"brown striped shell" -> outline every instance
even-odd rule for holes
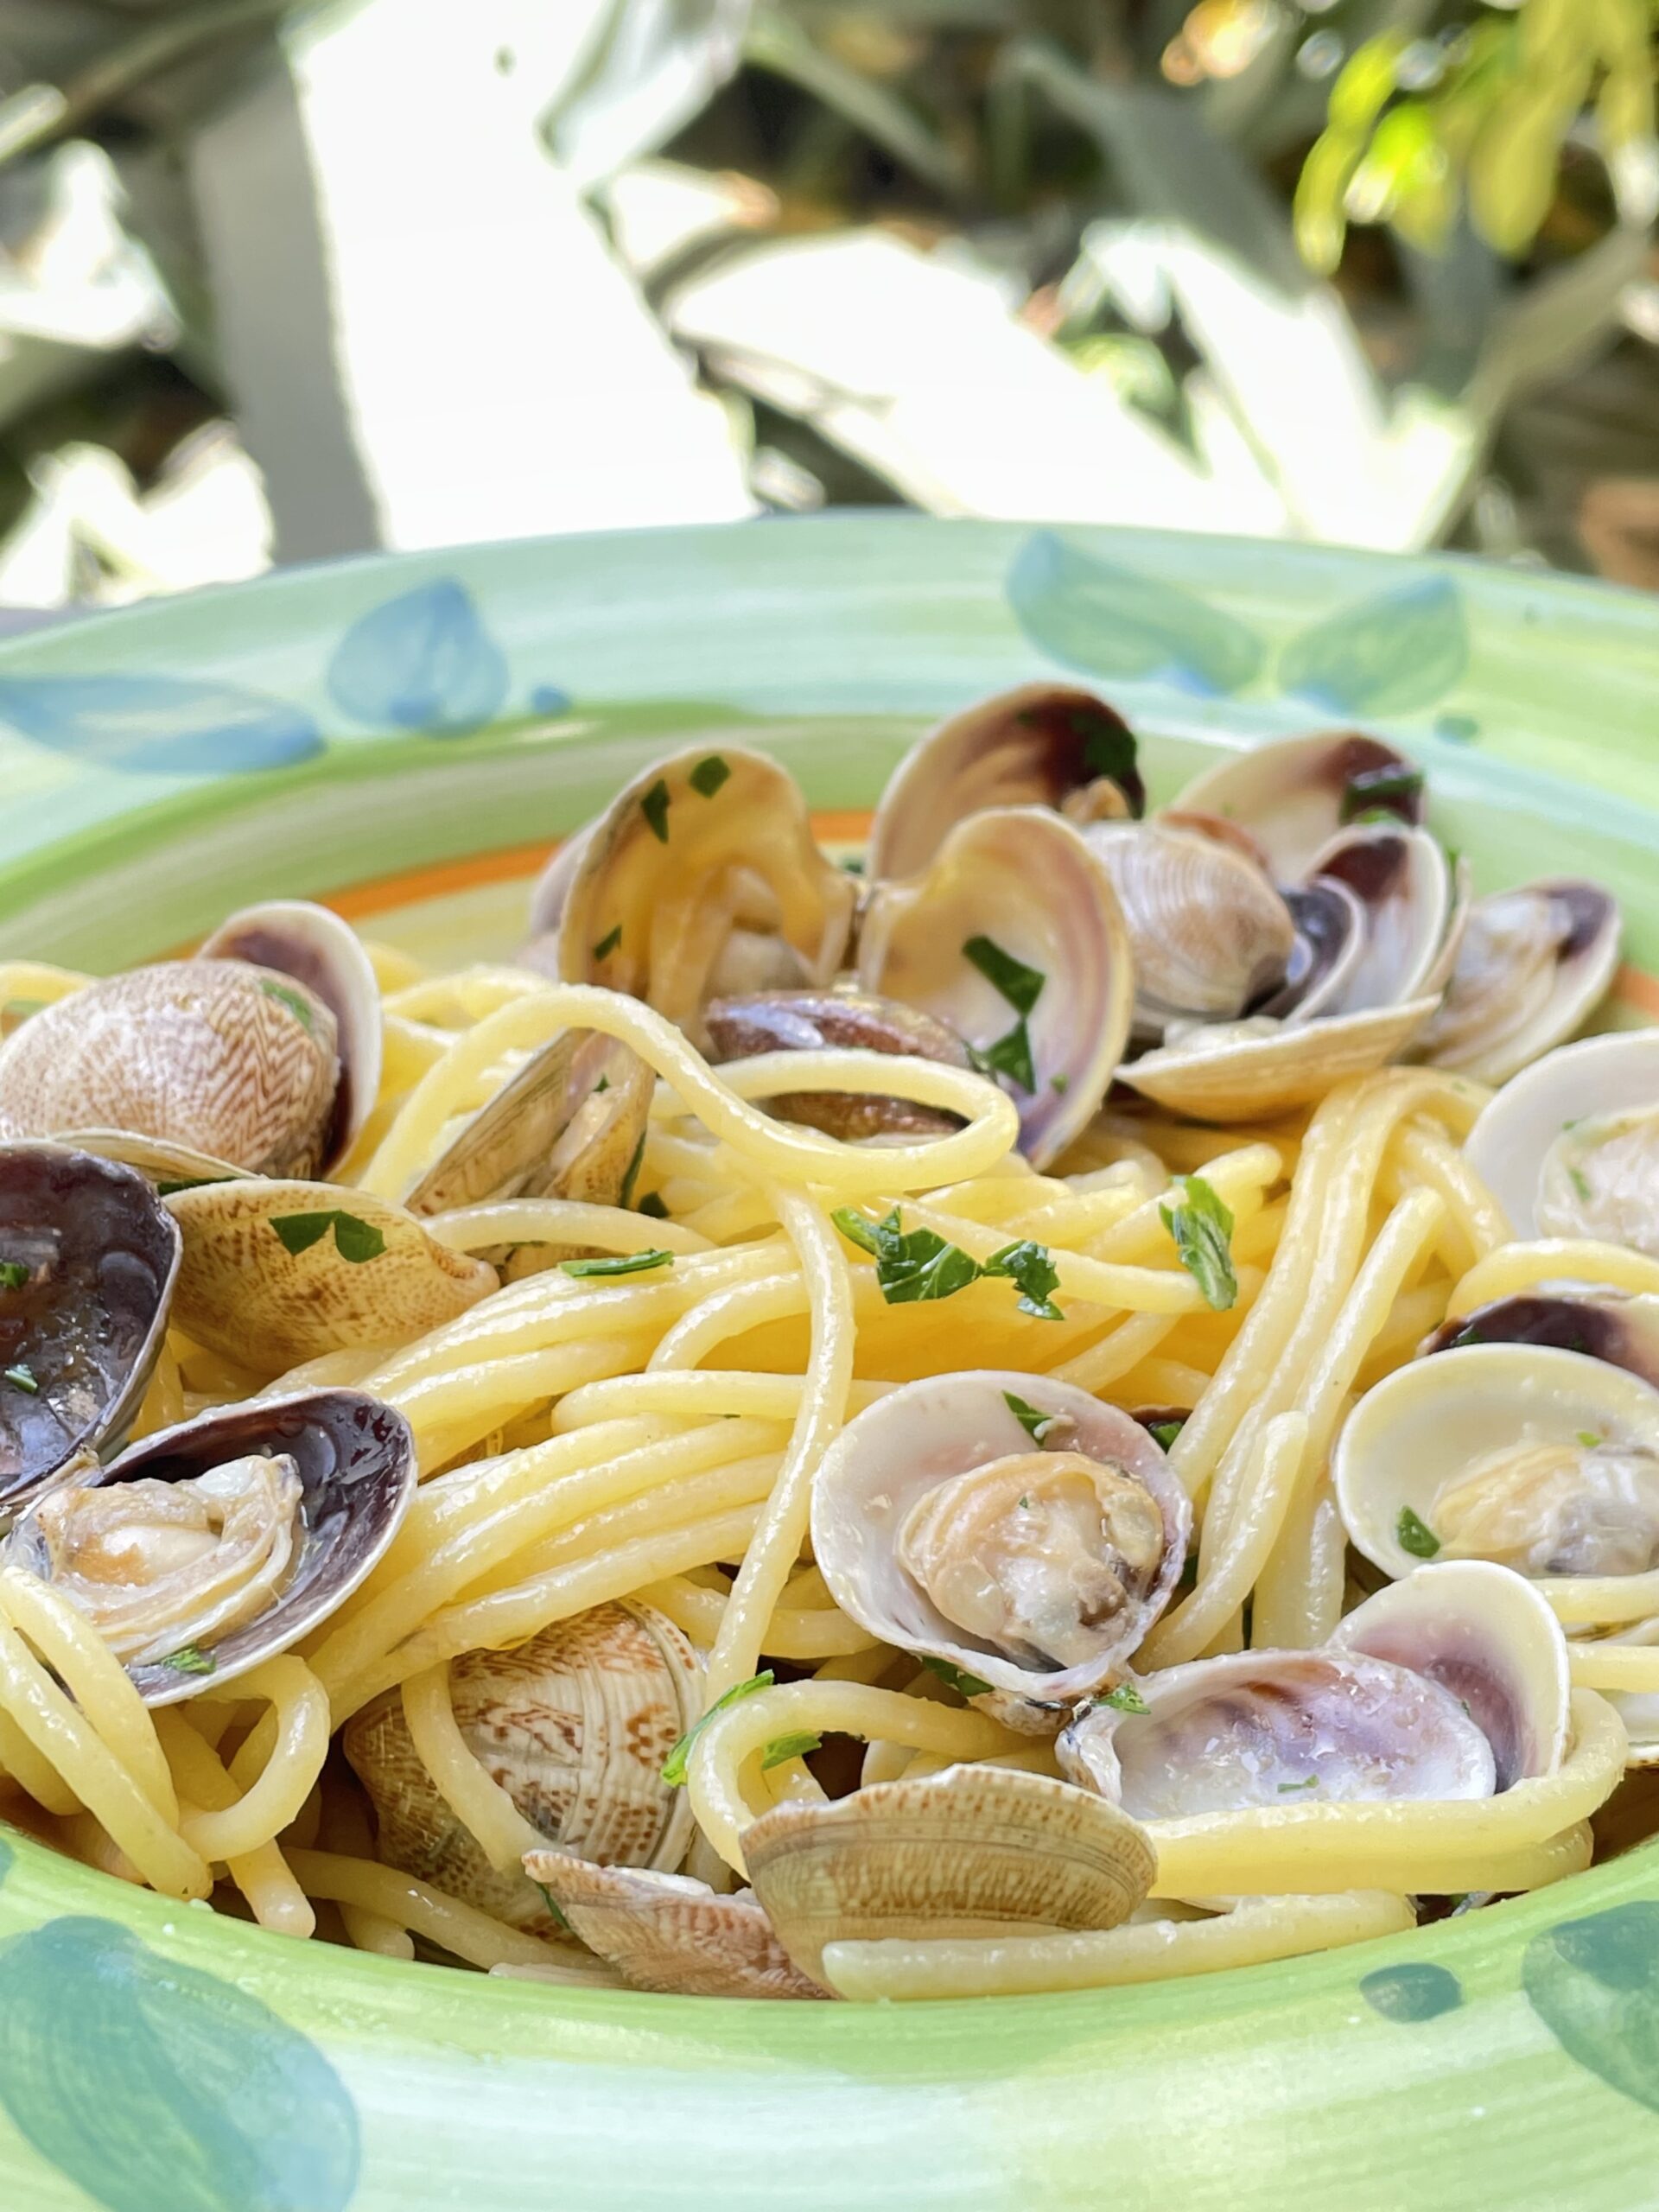
[[[768,1999],[818,1999],[827,1993],[796,1968],[752,1892],[722,1895],[691,1877],[594,1864],[561,1851],[526,1853],[525,1872],[555,1900],[573,1933],[593,1951],[618,1968],[630,1986],[663,1993]]]
[[[550,1846],[594,1861],[673,1872],[688,1843],[692,1815],[685,1792],[662,1781],[663,1764],[702,1711],[702,1664],[688,1638],[662,1614],[639,1603],[612,1603],[554,1624],[514,1650],[474,1650],[452,1662],[449,1686],[456,1719],[467,1745]],[[520,1928],[547,1935],[556,1927],[543,1897],[524,1874],[497,1872],[437,1792],[415,1751],[396,1689],[374,1700],[346,1726],[343,1748],[375,1807],[382,1859]]]

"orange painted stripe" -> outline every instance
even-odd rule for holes
[[[1659,1020],[1659,979],[1627,963],[1620,968],[1615,978],[1614,993],[1618,999],[1637,1007],[1656,1020]]]

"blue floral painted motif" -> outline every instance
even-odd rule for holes
[[[573,703],[569,692],[556,684],[543,683],[534,687],[530,695],[530,703],[532,710],[538,714],[554,715],[566,713]]]
[[[231,1983],[151,1953],[131,1930],[100,1917],[62,1917],[0,1944],[0,2101],[18,2133],[105,2212],[345,2212],[357,2188],[361,2153],[357,2110],[337,2074],[316,2047],[258,2000]]]
[[[0,717],[34,741],[93,768],[156,774],[225,774],[290,766],[321,753],[324,741],[311,716],[284,701],[220,682],[135,673],[81,676],[9,676],[0,678]]]
[[[1459,1979],[1446,1968],[1427,1962],[1409,1962],[1377,1969],[1363,1977],[1359,1983],[1360,1993],[1373,2010],[1385,2018],[1404,2024],[1419,2023],[1459,2008],[1464,1998]]]
[[[1236,693],[1253,679],[1263,662],[1262,643],[1247,626],[1179,587],[1151,578],[1080,549],[1052,531],[1039,531],[1026,541],[1014,559],[1006,585],[1010,605],[1026,635],[1055,659],[1090,674],[1128,679],[1160,679],[1205,695]]]
[[[1533,2009],[1567,2054],[1624,2095],[1659,2112],[1659,1902],[1630,1902],[1542,1931],[1530,1941],[1522,1959],[1522,1983]]]
[[[351,626],[335,651],[327,672],[329,693],[340,709],[365,724],[447,734],[474,729],[494,718],[506,698],[509,681],[505,658],[486,628],[469,590],[456,579],[444,577],[422,584],[375,607]]]
[[[1433,575],[1382,593],[1311,626],[1285,646],[1278,671],[1282,688],[1341,714],[1376,717],[1414,712],[1439,699],[1462,677],[1469,650],[1466,617],[1460,592],[1452,577]]]

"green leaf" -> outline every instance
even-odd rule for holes
[[[1007,1277],[1014,1281],[1021,1292],[1017,1309],[1039,1319],[1058,1320],[1065,1317],[1051,1295],[1058,1285],[1058,1275],[1047,1247],[1027,1239],[1002,1247],[985,1262],[982,1271],[987,1277]]]
[[[618,949],[622,936],[622,928],[620,922],[601,939],[592,947],[592,957],[595,962],[603,960]]]
[[[762,1772],[796,1758],[802,1757],[821,1747],[822,1736],[815,1732],[802,1731],[770,1739],[764,1747],[761,1760]]]
[[[1122,678],[1160,678],[1199,694],[1232,694],[1250,682],[1262,666],[1263,645],[1249,627],[1180,587],[1143,575],[1086,551],[1052,531],[1040,531],[1024,542],[1011,567],[1006,588],[1011,608],[1026,635],[1058,661],[1093,674]]]
[[[1592,1192],[1588,1180],[1580,1169],[1575,1166],[1569,1166],[1567,1170],[1568,1177],[1576,1193],[1581,1200],[1587,1201],[1591,1198]]]
[[[1039,1445],[1043,1443],[1048,1432],[1065,1416],[1045,1413],[1029,1404],[1013,1392],[1004,1391],[1003,1395],[1007,1408],[1034,1441]]]
[[[1344,714],[1369,716],[1403,714],[1430,705],[1459,681],[1466,667],[1469,648],[1467,626],[1459,587],[1450,575],[1436,575],[1382,593],[1311,626],[1285,646],[1279,670],[1281,688]]]
[[[380,1256],[385,1251],[385,1238],[381,1230],[344,1210],[334,1212],[334,1227],[336,1248],[343,1258],[352,1264],[363,1264]]]
[[[965,941],[962,948],[964,957],[988,980],[1020,1015],[1031,1014],[1047,979],[1043,972],[1023,963],[987,936],[979,934]]]
[[[690,788],[704,798],[713,798],[732,773],[728,761],[717,754],[706,757],[695,766],[689,778]]]
[[[655,1219],[669,1219],[669,1210],[659,1192],[651,1192],[641,1198],[634,1210],[642,1215]]]
[[[1576,1440],[1586,1448],[1594,1448],[1601,1443],[1602,1438],[1598,1433],[1586,1430],[1576,1431]]]
[[[1117,1685],[1110,1691],[1102,1694],[1092,1701],[1095,1706],[1105,1706],[1123,1713],[1132,1714],[1147,1714],[1150,1709],[1138,1688],[1132,1683],[1127,1681]]]
[[[873,1256],[880,1253],[880,1246],[874,1225],[853,1207],[844,1207],[833,1211],[831,1217],[836,1226],[849,1241]]]
[[[1410,822],[1415,818],[1426,778],[1421,768],[1402,766],[1363,770],[1347,780],[1339,809],[1339,821],[1344,824]]]
[[[41,1386],[31,1368],[24,1363],[19,1363],[3,1369],[3,1379],[28,1395],[38,1395]]]
[[[228,1179],[218,1177],[158,1180],[156,1187],[158,1197],[164,1198],[183,1191],[206,1186],[213,1182]]]
[[[28,1283],[31,1276],[31,1270],[28,1265],[16,1262],[0,1262],[0,1288],[16,1289]]]
[[[574,1933],[565,1915],[550,1890],[538,1880],[532,1885],[539,1891],[550,1915],[557,1925],[569,1933]]]
[[[641,810],[654,836],[664,845],[669,842],[668,818],[671,798],[666,781],[659,777],[640,801]]]
[[[887,1303],[894,1304],[937,1300],[951,1296],[980,1277],[981,1268],[969,1255],[926,1228],[904,1232],[899,1211],[896,1206],[882,1222],[872,1225],[853,1209],[839,1209],[832,1217],[849,1239],[876,1257],[876,1281]]]
[[[296,1255],[322,1240],[332,1230],[340,1255],[352,1264],[363,1264],[381,1255],[386,1248],[383,1231],[344,1210],[334,1209],[271,1217],[270,1225],[289,1253]]]
[[[642,1130],[622,1180],[619,1198],[620,1205],[624,1210],[631,1207],[633,1192],[643,1160],[648,1131]]]
[[[690,1752],[697,1738],[715,1715],[757,1691],[773,1686],[775,1676],[768,1669],[734,1686],[716,1700],[675,1744],[662,1770],[662,1779],[671,1786],[683,1786],[686,1780]]]
[[[295,987],[262,977],[258,987],[267,997],[281,1004],[292,1014],[308,1034],[315,1035],[313,1010],[302,993]]]
[[[1031,1043],[1026,1019],[1022,1016],[1010,1031],[987,1047],[979,1048],[968,1042],[966,1048],[971,1065],[981,1074],[1005,1076],[1028,1092],[1035,1089],[1035,1077]]]
[[[181,1674],[194,1675],[210,1675],[216,1670],[216,1657],[195,1644],[188,1644],[162,1658],[157,1663]]]
[[[1300,1781],[1280,1783],[1277,1786],[1278,1794],[1282,1794],[1304,1791],[1317,1787],[1319,1777],[1310,1775]]]
[[[1198,1174],[1174,1178],[1185,1194],[1174,1206],[1160,1203],[1160,1215],[1175,1241],[1180,1262],[1197,1281],[1210,1307],[1219,1312],[1230,1309],[1236,1300],[1238,1286],[1229,1244],[1234,1224],[1233,1216],[1212,1187]]]
[[[993,1686],[943,1658],[924,1654],[923,1664],[949,1687],[957,1689],[964,1698],[989,1694]]]
[[[1179,1436],[1185,1425],[1185,1419],[1150,1423],[1147,1432],[1166,1453]]]
[[[1414,1557],[1426,1560],[1434,1557],[1441,1548],[1440,1541],[1432,1530],[1408,1505],[1402,1508],[1396,1521],[1396,1538],[1402,1548]]]
[[[673,1255],[666,1250],[650,1249],[636,1253],[585,1259],[567,1260],[559,1263],[563,1272],[575,1278],[626,1276],[671,1265]]]

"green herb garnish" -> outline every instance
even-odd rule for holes
[[[924,1654],[923,1664],[949,1687],[957,1690],[966,1699],[990,1693],[993,1686],[946,1660]]]
[[[1093,1701],[1096,1706],[1106,1706],[1122,1713],[1135,1714],[1147,1714],[1150,1708],[1135,1686],[1126,1681],[1103,1694]]]
[[[876,1258],[876,1280],[886,1303],[895,1304],[942,1300],[956,1294],[977,1279],[982,1272],[977,1263],[967,1254],[925,1228],[905,1233],[897,1206],[880,1222],[874,1224],[853,1208],[836,1209],[831,1218],[849,1240]]]
[[[633,1192],[643,1160],[647,1132],[642,1130],[630,1160],[620,1186],[619,1203],[624,1210],[631,1207]]]
[[[0,1262],[0,1287],[10,1290],[22,1287],[30,1280],[31,1270],[25,1263],[10,1261]]]
[[[1054,1303],[1052,1296],[1059,1279],[1047,1247],[1027,1239],[1007,1245],[992,1255],[982,1269],[987,1277],[1005,1277],[1014,1280],[1020,1292],[1017,1310],[1038,1318],[1058,1321],[1064,1318],[1061,1309]]]
[[[1011,1030],[984,1048],[966,1043],[970,1066],[983,1075],[1005,1076],[1028,1092],[1035,1089],[1035,1072],[1027,1022],[1022,1015]]]
[[[1385,810],[1397,819],[1407,819],[1414,812],[1414,803],[1422,793],[1425,779],[1423,771],[1406,764],[1363,770],[1347,779],[1338,817],[1343,824],[1351,823],[1365,812]]]
[[[732,773],[728,763],[718,754],[709,756],[698,763],[692,770],[688,779],[692,789],[704,798],[713,798]]]
[[[1173,1179],[1184,1194],[1173,1206],[1160,1203],[1160,1215],[1175,1242],[1180,1262],[1198,1283],[1208,1305],[1217,1312],[1230,1309],[1237,1299],[1238,1285],[1229,1245],[1235,1217],[1201,1175],[1189,1174]]]
[[[292,1014],[308,1034],[315,1035],[315,1023],[311,1007],[301,993],[292,986],[262,977],[258,986],[265,995],[281,1004]]]
[[[1041,1445],[1051,1429],[1058,1423],[1065,1420],[1065,1415],[1044,1413],[1034,1408],[1014,1393],[1005,1390],[1002,1395],[1010,1411],[1035,1443]]]
[[[1050,1077],[1050,1086],[1058,1095],[1065,1096],[1069,1090],[1070,1077],[1061,1072]]]
[[[855,856],[842,859],[840,865],[842,871],[855,876],[862,876],[865,872],[865,863],[862,858]]]
[[[1281,1783],[1277,1786],[1279,1794],[1305,1791],[1317,1786],[1319,1779],[1318,1776],[1310,1776],[1299,1782]]]
[[[567,1260],[559,1263],[563,1272],[575,1278],[625,1276],[671,1265],[673,1255],[665,1250],[654,1249],[634,1253],[585,1259]]]
[[[26,1363],[19,1363],[6,1368],[3,1371],[4,1379],[29,1395],[38,1395],[41,1385],[31,1370]]]
[[[172,1179],[158,1179],[156,1186],[157,1196],[163,1198],[178,1192],[207,1185],[228,1179],[218,1177],[201,1177]]]
[[[988,936],[977,935],[965,941],[962,949],[964,956],[1021,1015],[1030,1014],[1046,982],[1046,974],[1019,961]]]
[[[601,1073],[594,1086],[594,1096],[601,1095],[610,1088],[610,1079],[607,1074]]]
[[[1591,1188],[1586,1178],[1579,1167],[1573,1166],[1567,1168],[1568,1177],[1576,1193],[1581,1200],[1588,1201],[1592,1195]]]
[[[1090,717],[1084,742],[1084,761],[1095,775],[1105,777],[1130,791],[1138,782],[1136,740],[1128,728],[1103,722],[1096,717]]]
[[[665,779],[659,777],[641,799],[641,810],[652,833],[660,842],[666,844],[669,840],[667,819],[671,799]]]
[[[345,1210],[333,1209],[271,1217],[270,1225],[289,1254],[298,1255],[321,1241],[332,1229],[340,1255],[352,1264],[363,1264],[381,1255],[386,1249],[383,1231]]]
[[[194,1675],[211,1675],[216,1670],[216,1660],[213,1655],[194,1644],[188,1644],[155,1662],[179,1673]]]
[[[635,1210],[644,1216],[658,1219],[669,1219],[669,1210],[659,1192],[651,1192],[641,1198]]]
[[[571,1933],[570,1924],[560,1906],[545,1885],[535,1881],[534,1885],[540,1892],[550,1914],[558,1926]]]
[[[1426,1560],[1434,1557],[1441,1548],[1440,1541],[1428,1526],[1408,1505],[1401,1509],[1396,1523],[1396,1538],[1402,1548],[1413,1556]]]
[[[1171,1449],[1185,1425],[1184,1418],[1148,1424],[1148,1433],[1166,1452]]]
[[[681,1786],[686,1782],[688,1758],[696,1739],[716,1714],[753,1693],[774,1685],[774,1673],[768,1669],[733,1687],[719,1698],[676,1743],[662,1769],[662,1779],[671,1786]]]
[[[1580,1445],[1586,1448],[1592,1448],[1601,1444],[1602,1439],[1598,1433],[1586,1430],[1576,1431],[1576,1440]]]
[[[802,1757],[821,1747],[822,1736],[815,1732],[802,1731],[772,1738],[764,1746],[761,1759],[761,1770],[765,1771],[796,1758]]]
[[[596,962],[604,960],[619,948],[622,932],[622,928],[620,922],[601,939],[592,947],[592,957]]]

